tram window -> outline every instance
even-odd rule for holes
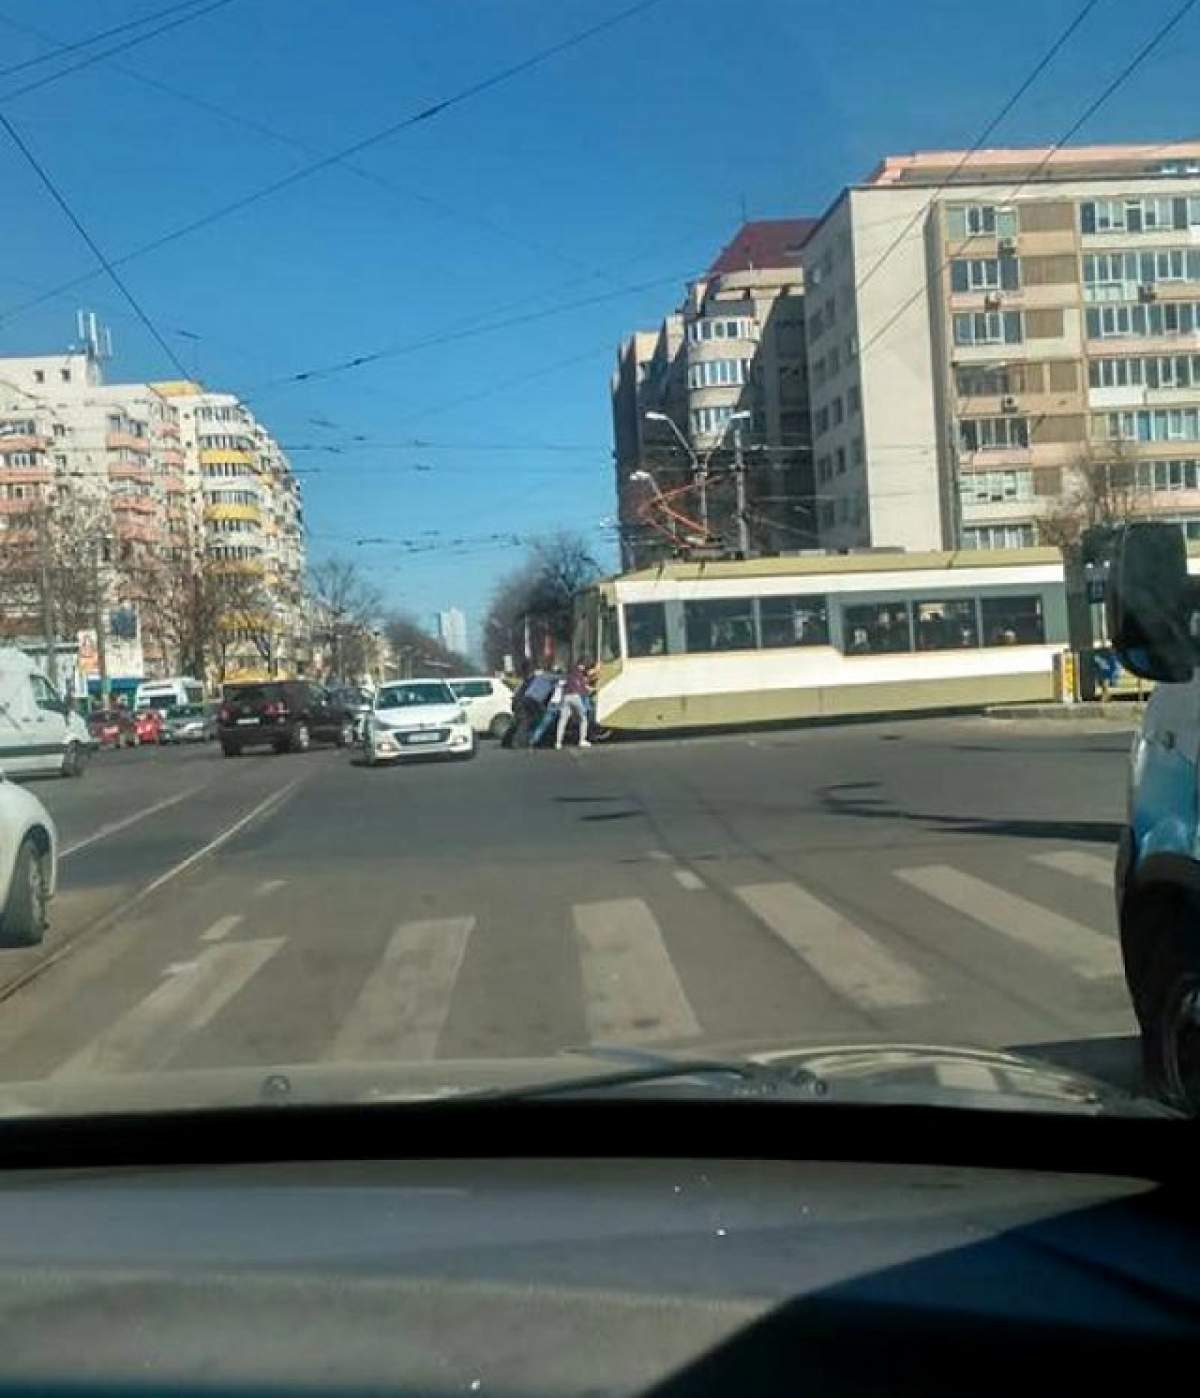
[[[827,602],[826,598],[817,596],[786,596],[760,598],[761,641],[764,648],[774,648],[813,645],[827,645],[829,641]]]
[[[599,617],[599,660],[607,662],[615,660],[619,654],[619,638],[617,614],[616,608],[611,605],[602,605]]]
[[[1045,630],[1042,600],[1039,595],[982,598],[980,604],[984,644],[990,646],[1021,644],[1040,644],[1045,642]]]
[[[669,647],[664,603],[659,602],[626,604],[625,612],[626,638],[629,657],[657,656],[668,653]]]
[[[975,599],[944,599],[914,603],[914,625],[916,650],[923,651],[978,647],[979,641]]]
[[[843,612],[844,649],[846,654],[872,654],[910,651],[912,647],[907,603],[901,600],[844,607]]]
[[[738,598],[706,601],[685,601],[684,606],[687,650],[692,653],[752,649],[757,648],[752,598]]]

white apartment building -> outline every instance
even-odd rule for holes
[[[1037,543],[1040,522],[1080,494],[1080,463],[1099,460],[1131,473],[1141,511],[1179,522],[1191,537],[1200,537],[1200,143],[922,153],[886,158],[867,180],[842,192],[804,246],[817,517],[821,547],[988,548]]]
[[[97,608],[105,623],[111,685],[118,692],[177,663],[155,622],[154,564],[191,558],[200,566],[243,566],[261,578],[279,640],[271,665],[280,671],[302,665],[309,647],[301,587],[304,567],[303,518],[299,486],[283,453],[268,431],[230,394],[211,394],[190,383],[106,383],[94,325],[83,349],[56,355],[0,358],[0,567],[6,544],[14,558],[38,546],[34,531],[50,528],[79,532],[82,550],[95,549]],[[32,619],[27,599],[18,606],[10,594],[0,626],[7,635],[27,634]],[[250,669],[251,656],[235,651],[237,662]]]
[[[452,607],[437,613],[437,629],[438,639],[444,647],[458,655],[467,655],[467,620],[465,614],[458,608]]]

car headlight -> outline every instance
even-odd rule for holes
[[[469,718],[465,711],[460,711],[452,722],[456,725],[464,726],[469,725]]]

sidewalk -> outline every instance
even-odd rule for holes
[[[988,706],[984,711],[986,717],[1001,719],[1028,719],[1074,721],[1101,719],[1131,725],[1139,723],[1145,704],[1134,699],[1104,701],[1082,701],[1069,704],[1055,703],[1024,703]]]

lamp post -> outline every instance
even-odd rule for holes
[[[707,477],[707,462],[702,462],[697,456],[688,440],[676,423],[668,414],[657,411],[646,411],[644,415],[647,421],[659,422],[667,425],[686,453],[691,463],[694,479],[697,485],[700,520],[707,536],[708,528]]]

